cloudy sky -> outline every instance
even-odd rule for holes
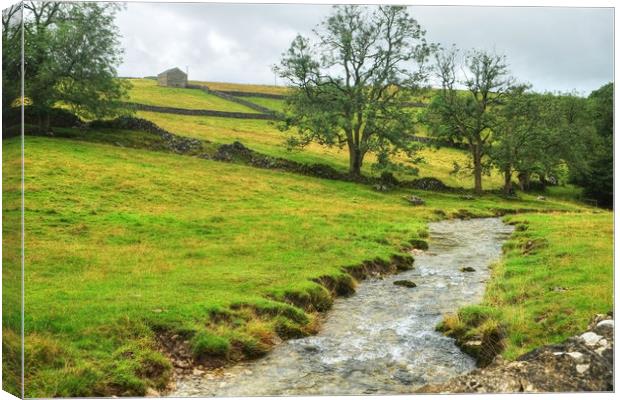
[[[138,77],[152,75],[171,67],[189,68],[190,79],[231,82],[273,84],[274,76],[270,66],[276,63],[297,33],[308,34],[330,11],[330,6],[261,4],[248,5],[228,4],[154,3],[128,3],[126,9],[117,16],[117,24],[123,37],[125,58],[118,75]],[[427,40],[449,46],[453,44],[462,49],[477,48],[492,49],[507,56],[513,73],[520,80],[530,82],[537,91],[576,91],[585,94],[613,79],[613,10],[608,8],[486,7],[440,6],[412,6],[409,10],[427,32]]]

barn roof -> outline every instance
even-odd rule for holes
[[[173,72],[180,72],[184,75],[186,75],[186,73],[182,71],[182,70],[177,67],[173,67],[175,68],[171,68],[160,73],[159,75],[167,74]]]

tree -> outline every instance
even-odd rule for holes
[[[408,14],[406,7],[382,6],[374,8],[349,5],[334,7],[334,11],[314,32],[314,40],[297,35],[275,70],[296,89],[287,101],[287,110],[282,129],[296,128],[297,134],[289,139],[289,145],[302,147],[312,142],[327,146],[349,147],[349,173],[359,177],[365,156],[374,152],[382,166],[392,165],[389,158],[400,151],[411,157],[417,148],[417,142],[413,141],[414,118],[413,111],[402,106],[413,89],[417,88],[425,77],[424,65],[434,46],[426,44],[421,26]]]
[[[577,170],[586,168],[585,157],[590,129],[587,125],[584,113],[584,99],[571,95],[540,94],[526,92],[526,86],[515,86],[507,95],[501,105],[497,107],[496,125],[493,132],[495,140],[490,154],[493,164],[504,173],[504,193],[510,193],[512,185],[512,174],[516,171],[521,190],[529,190],[532,176],[536,176],[542,187],[549,183],[560,183],[568,169]]]
[[[430,128],[431,134],[442,139],[467,144],[472,162],[476,193],[482,194],[482,175],[485,168],[484,161],[489,154],[494,140],[493,132],[496,122],[496,111],[513,85],[513,79],[509,77],[508,66],[504,57],[484,51],[471,51],[465,56],[464,61],[460,61],[459,52],[455,48],[436,54],[436,75],[441,84],[441,88],[427,109],[425,119]],[[459,71],[465,76],[459,78]]]
[[[598,204],[605,207],[613,207],[613,128],[614,124],[613,119],[614,86],[613,83],[608,83],[590,94],[588,98],[588,104],[591,118],[593,119],[593,124],[597,134],[595,144],[590,147],[589,152],[589,168],[578,181],[584,188],[584,196],[597,200]]]
[[[111,116],[121,112],[122,106],[119,100],[126,94],[127,84],[116,78],[116,68],[121,61],[122,51],[120,47],[119,34],[114,23],[114,17],[119,8],[117,3],[98,3],[30,2],[24,4],[24,51],[26,82],[24,95],[32,101],[31,108],[38,117],[40,130],[47,131],[49,127],[49,118],[52,108],[59,105],[67,106],[84,117],[98,117]],[[12,26],[9,18],[6,26]]]
[[[494,130],[495,144],[492,148],[490,154],[493,164],[504,174],[504,184],[503,191],[506,196],[512,192],[512,178],[515,171],[521,173],[531,173],[531,169],[542,156],[541,151],[545,137],[542,131],[540,120],[540,108],[535,95],[526,92],[527,86],[523,85],[513,88],[507,95],[504,104],[499,107],[496,124]]]
[[[20,96],[21,72],[21,4],[11,6],[3,11],[2,16],[2,100],[3,113],[10,114],[10,110],[13,103]]]

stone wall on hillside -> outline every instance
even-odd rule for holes
[[[225,92],[217,91],[201,88],[203,90],[218,97],[228,100],[247,107],[264,114],[275,114],[275,111],[265,107],[259,105],[247,100],[240,98],[234,96]]]
[[[137,103],[126,103],[128,106],[141,111],[147,111],[182,115],[205,116],[224,117],[231,118],[248,119],[271,120],[277,119],[274,114],[254,113],[234,112],[199,109],[186,109],[170,107],[148,105]]]

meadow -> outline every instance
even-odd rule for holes
[[[171,360],[161,352],[162,338],[180,337],[194,360],[215,366],[263,355],[281,339],[311,334],[320,328],[320,312],[329,308],[337,291],[327,290],[325,282],[339,282],[352,288],[357,284],[346,268],[375,259],[385,263],[421,240],[427,240],[427,222],[447,218],[528,213],[507,217],[528,228],[517,232],[507,246],[505,258],[495,271],[482,309],[495,308],[493,319],[507,328],[507,354],[510,358],[533,346],[555,340],[583,326],[593,312],[606,312],[611,301],[612,214],[572,201],[572,188],[541,202],[536,195],[522,193],[510,200],[489,192],[470,201],[457,193],[397,189],[381,193],[366,185],[322,179],[169,153],[152,134],[140,131],[60,128],[56,137],[26,136],[25,216],[26,224],[26,397],[144,395],[149,388],[164,390],[172,375]],[[287,136],[268,121],[184,116],[139,111],[138,115],[176,134],[222,144],[239,140],[254,151],[307,163],[322,163],[346,171],[347,161],[344,151],[311,145],[302,151],[288,151],[282,143]],[[454,187],[471,187],[470,179],[451,175],[452,163],[466,161],[466,155],[458,149],[424,149],[419,176],[433,176]],[[137,83],[131,91],[132,99],[150,99],[162,105],[200,109],[211,100],[189,89],[154,90],[151,84]],[[3,203],[4,222],[18,220],[19,175],[3,174]],[[3,340],[9,353],[17,342],[18,315],[13,311],[4,314]],[[3,167],[18,166],[19,139],[3,140]],[[523,255],[521,241],[543,237],[549,242],[537,252]],[[220,90],[272,90],[268,87],[221,85]],[[230,112],[239,105],[217,98],[213,106]],[[412,207],[403,197],[414,194],[423,198],[426,204]],[[502,179],[496,173],[484,181],[489,189],[499,187]],[[3,241],[4,254],[10,254],[12,241]],[[17,382],[18,377],[8,375],[5,385]],[[568,288],[559,294],[548,289],[557,286]],[[541,326],[539,315],[547,315]]]
[[[167,107],[190,109],[208,109],[222,111],[256,113],[256,111],[248,107],[232,102],[223,99],[212,94],[207,93],[199,89],[178,88],[170,87],[162,87],[157,85],[157,81],[152,79],[128,79],[132,86],[132,88],[129,93],[129,99],[131,102],[149,105]]]

